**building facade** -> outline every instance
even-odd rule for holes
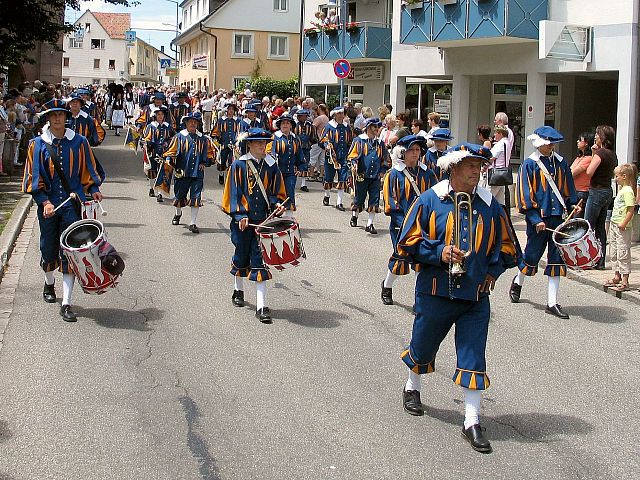
[[[62,80],[74,85],[89,84],[108,84],[112,82],[125,82],[129,80],[129,52],[125,42],[125,32],[130,29],[131,21],[129,13],[101,13],[88,10],[74,23],[78,28],[77,32],[67,35],[64,40],[64,53],[62,61]]]
[[[129,81],[136,86],[140,86],[157,85],[162,83],[160,68],[160,56],[164,55],[161,51],[139,38],[136,38],[135,45],[129,48]]]
[[[301,0],[266,0],[258,2],[251,0],[186,0],[179,5],[182,9],[182,32],[173,42],[179,47],[180,70],[179,85],[193,89],[211,91],[218,88],[232,89],[242,87],[247,79],[254,75],[265,76],[283,80],[299,74]]]

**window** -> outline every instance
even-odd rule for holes
[[[273,0],[274,7],[273,5],[273,7],[274,11],[279,12],[286,12],[288,9],[288,0]]]
[[[100,67],[100,59],[94,59],[93,68],[95,69],[99,69]]]
[[[138,67],[137,72],[139,74],[141,74],[143,69],[142,68],[142,63],[138,63]]]
[[[103,39],[92,39],[91,42],[91,48],[94,49],[104,49],[105,47],[105,40]]]
[[[194,21],[193,10],[193,6],[192,4],[189,8],[189,24],[192,24]]]
[[[69,48],[83,48],[83,40],[80,38],[81,39],[73,38],[69,38]]]
[[[186,8],[183,12],[183,25],[185,29],[187,26],[187,11]]]
[[[242,76],[243,77],[238,77],[234,76],[233,79],[233,89],[237,91],[244,91],[244,85],[248,82],[250,82],[250,78]]]
[[[97,85],[101,84],[102,83],[100,78],[95,78],[93,79],[92,80],[92,84]],[[106,83],[111,83],[109,82],[108,82]]]
[[[270,35],[269,38],[269,58],[281,59],[285,60],[289,60],[288,36]]]
[[[63,67],[69,67],[69,59],[70,61],[69,57],[63,57]]]
[[[116,66],[115,63],[116,63],[115,59],[110,59],[109,62],[109,70],[115,70]]]
[[[89,33],[91,29],[91,24],[89,23],[85,23],[85,29],[86,33]]]
[[[253,34],[248,34],[234,33],[234,40],[232,56],[237,57],[253,57]]]

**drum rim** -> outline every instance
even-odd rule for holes
[[[553,233],[552,239],[557,246],[569,246],[582,241],[588,236],[589,232],[593,230],[588,220],[581,218],[574,218],[562,224],[555,229],[558,231]],[[565,233],[562,227],[566,227],[572,224],[582,224],[580,223],[586,224],[587,228],[585,232],[578,238],[571,242],[565,243],[557,241],[562,238],[558,233],[558,232]]]
[[[91,248],[95,244],[97,240],[104,237],[104,225],[99,220],[93,219],[82,219],[72,223],[62,233],[60,237],[60,243],[63,249],[71,251],[80,251]],[[66,242],[67,236],[74,230],[80,226],[86,224],[92,224],[98,228],[99,233],[97,237],[93,240],[91,244],[85,247],[80,247],[76,248],[69,246]]]
[[[285,232],[289,230],[293,230],[297,228],[298,224],[295,220],[287,218],[276,218],[267,221],[262,224],[264,226],[270,226],[276,223],[284,222],[289,223],[289,227],[285,229],[275,232],[269,229],[264,229],[260,227],[256,227],[255,230],[258,234],[265,235],[265,234],[270,237],[272,235],[277,235],[278,233]]]

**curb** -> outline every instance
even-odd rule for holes
[[[1,282],[7,267],[17,239],[27,216],[33,203],[33,198],[30,196],[20,200],[13,211],[9,220],[3,232],[0,236],[0,280]]]
[[[640,297],[633,295],[626,294],[604,286],[599,282],[586,278],[580,275],[574,273],[568,270],[567,274],[567,278],[576,282],[596,288],[598,290],[603,291],[610,294],[618,299],[625,300],[635,304],[640,305]]]

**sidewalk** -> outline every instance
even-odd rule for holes
[[[0,234],[1,234],[13,211],[20,199],[26,196],[20,192],[22,184],[22,175],[14,175],[9,181],[9,177],[0,177]]]
[[[626,292],[617,292],[611,288],[607,289],[602,286],[605,282],[613,277],[613,272],[607,255],[606,270],[589,270],[577,272],[570,270],[568,272],[568,278],[583,284],[591,286],[609,293],[613,296],[640,304],[640,291],[637,290],[640,286],[640,243],[634,242],[631,249],[632,263],[632,271],[630,277],[630,290]],[[522,248],[526,246],[526,226],[524,216],[512,210],[512,221]],[[541,265],[545,264],[546,252],[541,263]],[[633,221],[639,221],[638,217]]]

